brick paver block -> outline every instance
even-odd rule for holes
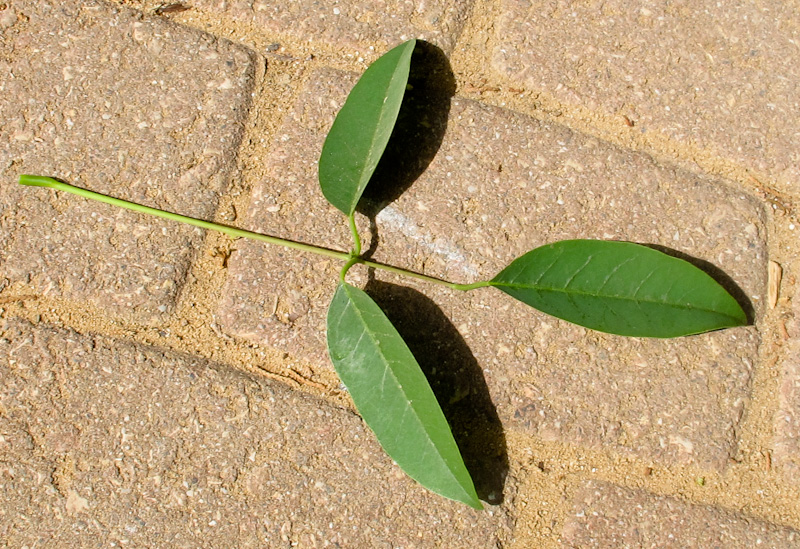
[[[626,115],[643,134],[662,134],[675,141],[694,144],[772,178],[782,191],[800,195],[800,134],[796,129],[800,120],[800,57],[796,46],[800,33],[792,22],[800,17],[795,3],[773,2],[766,6],[745,1],[723,2],[704,0],[687,4],[656,4],[644,6],[622,0],[565,4],[552,0],[502,0],[502,13],[496,26],[496,44],[492,59],[493,68],[530,90],[543,91],[566,104],[596,109],[620,117],[620,127],[624,127]]]
[[[50,175],[78,186],[157,207],[204,218],[212,217],[234,162],[253,81],[252,53],[227,41],[159,19],[94,1],[11,1],[3,13],[0,46],[0,175],[4,183],[0,189],[0,270],[9,280],[30,282],[43,293],[88,301],[114,312],[130,312],[146,320],[171,309],[194,252],[203,240],[201,231],[67,195],[16,185],[19,173]]]
[[[608,483],[591,481],[576,495],[574,512],[565,525],[561,545],[568,548],[639,548],[643,547],[708,549],[713,548],[740,549],[759,547],[774,549],[797,547],[800,542],[800,532],[710,506],[689,504],[672,497],[655,495],[641,490],[633,490]]]
[[[410,2],[406,0],[362,0],[343,2],[336,0],[296,0],[288,2],[275,2],[264,0],[199,0],[192,3],[195,7],[220,13],[238,22],[250,22],[269,33],[273,33],[277,39],[305,40],[318,47],[328,47],[352,49],[367,60],[373,60],[385,49],[412,38],[420,38],[431,42],[448,51],[452,49],[472,4],[471,0],[455,2],[444,0],[430,0],[423,2]]]
[[[134,546],[276,547],[281,546],[322,547],[496,547],[498,533],[509,535],[511,520],[504,506],[477,511],[427,492],[395,467],[356,415],[285,387],[192,357],[90,335],[13,321],[3,324],[0,345],[0,481],[4,504],[0,508],[0,537],[11,546],[88,546],[101,539],[107,544],[128,542]]]
[[[800,300],[796,295],[793,300],[793,316],[786,326],[789,337],[786,351],[781,370],[781,382],[779,394],[779,409],[775,419],[776,423],[775,462],[781,469],[787,481],[794,483],[800,482]],[[791,272],[787,272],[784,276],[797,276]]]
[[[405,184],[422,170],[422,175],[401,194],[378,212],[372,237],[362,216],[366,248],[378,240],[374,259],[459,282],[490,278],[516,257],[539,245],[568,238],[618,239],[662,245],[710,262],[729,275],[753,301],[758,317],[765,285],[765,227],[762,207],[756,200],[721,183],[657,164],[653,160],[521,115],[467,100],[455,99],[447,115],[410,115],[423,129],[405,132],[408,142],[393,145],[392,161],[379,167],[375,181]],[[747,399],[759,341],[756,328],[742,328],[672,340],[624,338],[589,331],[543,315],[491,288],[461,293],[377,272],[367,288],[410,342],[424,368],[442,377],[440,402],[467,400],[487,390],[505,423],[547,439],[630,452],[667,463],[692,463],[723,469],[735,445],[734,432]],[[307,358],[315,369],[332,369],[325,352],[325,317],[341,265],[329,260],[254,243],[241,243],[232,257],[219,319],[227,333]],[[267,165],[271,175],[253,188],[249,228],[347,250],[351,244],[344,216],[328,205],[318,189],[316,163],[328,126],[355,78],[326,70],[313,77],[280,132]],[[418,143],[436,138],[447,118],[447,128],[436,156],[415,158]],[[354,267],[351,281],[362,284],[369,275]]]

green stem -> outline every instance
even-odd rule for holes
[[[352,254],[353,256],[357,257],[361,255],[361,240],[358,232],[354,212],[348,216],[349,225],[354,241],[354,248]]]
[[[347,262],[339,277],[343,280],[348,268],[357,263],[370,267],[414,278],[461,291],[466,291],[491,285],[491,281],[481,281],[469,284],[458,284],[404,269],[367,260],[360,257],[361,243],[356,229],[354,216],[350,216],[350,227],[353,234],[355,247],[352,253],[348,253],[240,229],[173,213],[111,197],[64,183],[49,177],[30,175],[20,175],[19,183],[23,185],[45,187],[74,194],[86,198],[142,213],[144,213],[206,229],[219,231],[232,237],[239,237],[252,239],[333,258]]]
[[[348,260],[340,272],[340,281],[345,282],[346,274],[353,265],[360,262],[361,246],[361,240],[357,229],[357,225],[355,219],[355,213],[351,213],[348,217],[349,226],[352,236],[353,236],[354,246],[351,252]]]
[[[480,281],[468,284],[460,284],[451,282],[419,273],[396,267],[360,258],[359,257],[357,263],[373,268],[409,277],[447,287],[454,290],[463,291],[468,291],[483,287],[492,286],[491,281]]]
[[[285,239],[244,230],[165,211],[126,201],[70,185],[48,177],[27,175],[21,175],[18,182],[23,185],[46,187],[67,192],[83,197],[146,214],[184,223],[206,229],[216,230],[232,237],[240,237],[253,239],[334,258],[345,261],[349,260],[351,254]]]
[[[356,256],[352,256],[347,262],[344,266],[340,272],[340,281],[345,283],[346,274],[353,265],[360,262],[360,258]]]

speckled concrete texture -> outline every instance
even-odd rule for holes
[[[779,392],[779,409],[775,417],[775,431],[776,435],[775,446],[776,462],[781,466],[787,482],[800,484],[800,300],[795,300],[793,315],[785,325],[788,338],[786,353],[781,370],[781,382]],[[797,276],[791,272],[789,276]]]
[[[800,141],[796,113],[800,111],[800,70],[798,46],[800,31],[794,23],[800,16],[796,3],[755,4],[746,0],[721,3],[709,0],[663,4],[628,3],[624,1],[575,3],[550,0],[502,0],[502,15],[498,21],[492,63],[498,73],[533,91],[547,93],[563,103],[628,118],[640,132],[661,134],[669,139],[714,153],[776,180],[784,192],[800,193]]]
[[[497,547],[496,533],[509,527],[507,514],[498,506],[481,513],[430,494],[400,472],[383,453],[361,420],[348,410],[334,408],[312,397],[192,357],[75,332],[14,322],[4,325],[0,337],[0,432],[0,483],[4,499],[0,511],[0,537],[11,546],[84,546],[89,539],[102,539],[104,545],[171,546],[223,546],[458,547]]]
[[[565,527],[562,547],[578,549],[618,547],[623,548],[643,547],[688,548],[761,547],[775,549],[789,549],[797,546],[800,541],[800,531],[764,523],[746,516],[707,506],[686,504],[675,498],[658,495],[601,482],[590,482],[576,495],[575,510]]]
[[[645,243],[668,243],[679,253],[715,264],[729,275],[761,314],[766,282],[763,210],[753,198],[714,181],[655,164],[649,159],[529,118],[466,100],[454,100],[438,152],[419,178],[388,205],[378,197],[371,238],[376,245],[375,259],[447,279],[465,282],[491,278],[518,255],[547,242],[578,237],[628,240]],[[464,294],[412,282],[416,297],[412,298],[405,279],[362,271],[353,279],[366,285],[412,339],[424,341],[425,335],[450,328],[464,340],[469,358],[482,366],[492,399],[509,425],[551,440],[610,448],[668,462],[723,469],[735,450],[734,432],[749,396],[750,377],[757,357],[758,335],[752,327],[677,340],[629,339],[590,332],[543,315],[490,288]],[[307,357],[318,369],[331,369],[325,348],[325,313],[336,283],[337,265],[328,260],[302,257],[255,243],[244,243],[234,255],[219,319],[231,334]],[[252,229],[313,243],[324,233],[328,244],[345,250],[349,235],[342,215],[325,203],[316,183],[316,156],[328,126],[354,78],[328,71],[314,75],[283,128],[269,165],[271,175],[254,189],[249,216]],[[449,321],[441,324],[400,301],[414,298],[441,310]],[[419,349],[421,357],[430,356],[439,343],[435,337]],[[420,137],[412,134],[407,143],[393,145],[403,151]],[[458,370],[458,360],[446,363]]]
[[[7,0],[0,4],[0,541],[14,547],[144,546],[149,547],[501,547],[511,549],[571,547],[787,547],[800,545],[800,284],[798,149],[800,60],[796,2],[628,4],[539,0],[335,0],[275,2],[231,0]],[[489,287],[466,293],[356,265],[347,277],[377,301],[409,344],[439,400],[486,510],[479,512],[430,494],[405,476],[380,449],[332,369],[325,350],[325,316],[341,267],[340,262],[124,211],[58,192],[16,185],[20,173],[54,176],[72,184],[167,210],[342,250],[352,247],[346,220],[318,192],[317,158],[334,116],[367,63],[410,36],[420,38],[398,124],[356,217],[370,259],[461,283],[489,278],[528,249],[564,238],[599,238],[641,242],[693,261],[721,281],[747,307],[751,326],[673,340],[624,338],[595,333],[541,314]]]
[[[4,242],[0,256],[3,273],[9,280],[30,283],[43,294],[90,301],[105,310],[134,313],[145,321],[171,310],[202,235],[199,231],[68,196],[29,190],[13,184],[19,173],[34,173],[61,178],[68,183],[157,207],[202,217],[212,216],[229,177],[232,157],[240,141],[254,77],[253,55],[247,50],[207,34],[97,2],[14,1],[3,12],[15,18],[0,34],[0,93],[7,99],[0,102],[0,174],[7,183],[0,188],[0,236]]]
[[[297,0],[286,2],[271,2],[264,0],[200,0],[192,4],[198,8],[210,10],[237,22],[246,22],[263,28],[278,40],[291,36],[299,36],[318,47],[327,48],[334,47],[347,49],[349,53],[371,61],[391,45],[416,37],[435,43],[447,50],[451,50],[472,4],[471,0],[460,0],[456,2],[445,0],[428,0],[421,2],[410,2],[406,0],[365,0],[354,2],[344,2],[337,0]]]

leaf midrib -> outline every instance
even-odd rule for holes
[[[548,287],[515,283],[489,281],[492,286],[504,286],[516,289],[529,289],[537,291],[559,293],[567,295],[575,295],[599,298],[616,299],[622,301],[628,301],[638,303],[665,305],[684,310],[699,311],[717,314],[717,315],[738,320],[736,317],[711,309],[700,307],[694,307],[666,301],[659,301],[651,299],[636,299],[623,296],[608,294],[594,294],[586,291],[572,290],[568,290],[561,288]]]
[[[397,79],[399,63],[392,73],[389,83],[384,94],[377,123],[372,132],[367,160],[371,160],[378,133],[384,122],[387,118],[387,111],[383,107],[390,96],[389,92]],[[349,215],[353,213],[366,187],[374,172],[375,167],[377,167],[377,161],[366,180],[364,175],[368,170],[366,161],[362,166],[359,176],[359,188],[361,191],[353,199],[349,205]],[[402,108],[402,103],[405,93],[404,88],[401,95],[400,108]],[[394,128],[389,133],[390,139]]]
[[[419,414],[412,403],[412,399],[408,399],[408,394],[392,369],[388,365],[388,361],[382,353],[379,353],[381,360],[385,366],[385,370],[389,372],[393,381],[400,390],[408,403],[408,407],[412,410],[414,419],[422,428],[423,432],[427,433],[423,423],[420,418]],[[373,332],[369,328],[364,318],[358,308],[354,306],[352,296],[345,285],[345,290],[348,296],[348,307],[352,307],[364,327],[364,332],[368,334],[375,347],[380,348],[377,344],[377,339],[373,336]],[[430,436],[426,436],[427,444],[434,449],[436,453],[445,464],[447,472],[460,488],[467,494],[458,478],[454,474],[448,463],[444,459],[438,448]],[[409,353],[413,356],[409,349]],[[415,363],[417,359],[414,357]]]

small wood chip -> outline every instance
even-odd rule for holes
[[[773,261],[769,261],[768,266],[768,301],[770,308],[774,308],[776,306],[779,296],[779,292],[782,276],[782,269],[780,265]]]
[[[165,4],[158,7],[154,10],[154,15],[163,15],[173,13],[180,13],[188,10],[192,8],[181,3],[171,3],[169,4]]]
[[[784,321],[779,321],[778,324],[778,328],[782,337],[786,341],[790,340],[790,336],[786,327],[786,325]]]
[[[769,450],[763,450],[765,451],[761,451],[761,453],[764,459],[764,463],[763,465],[764,471],[770,471],[771,469],[772,464],[771,453]]]

